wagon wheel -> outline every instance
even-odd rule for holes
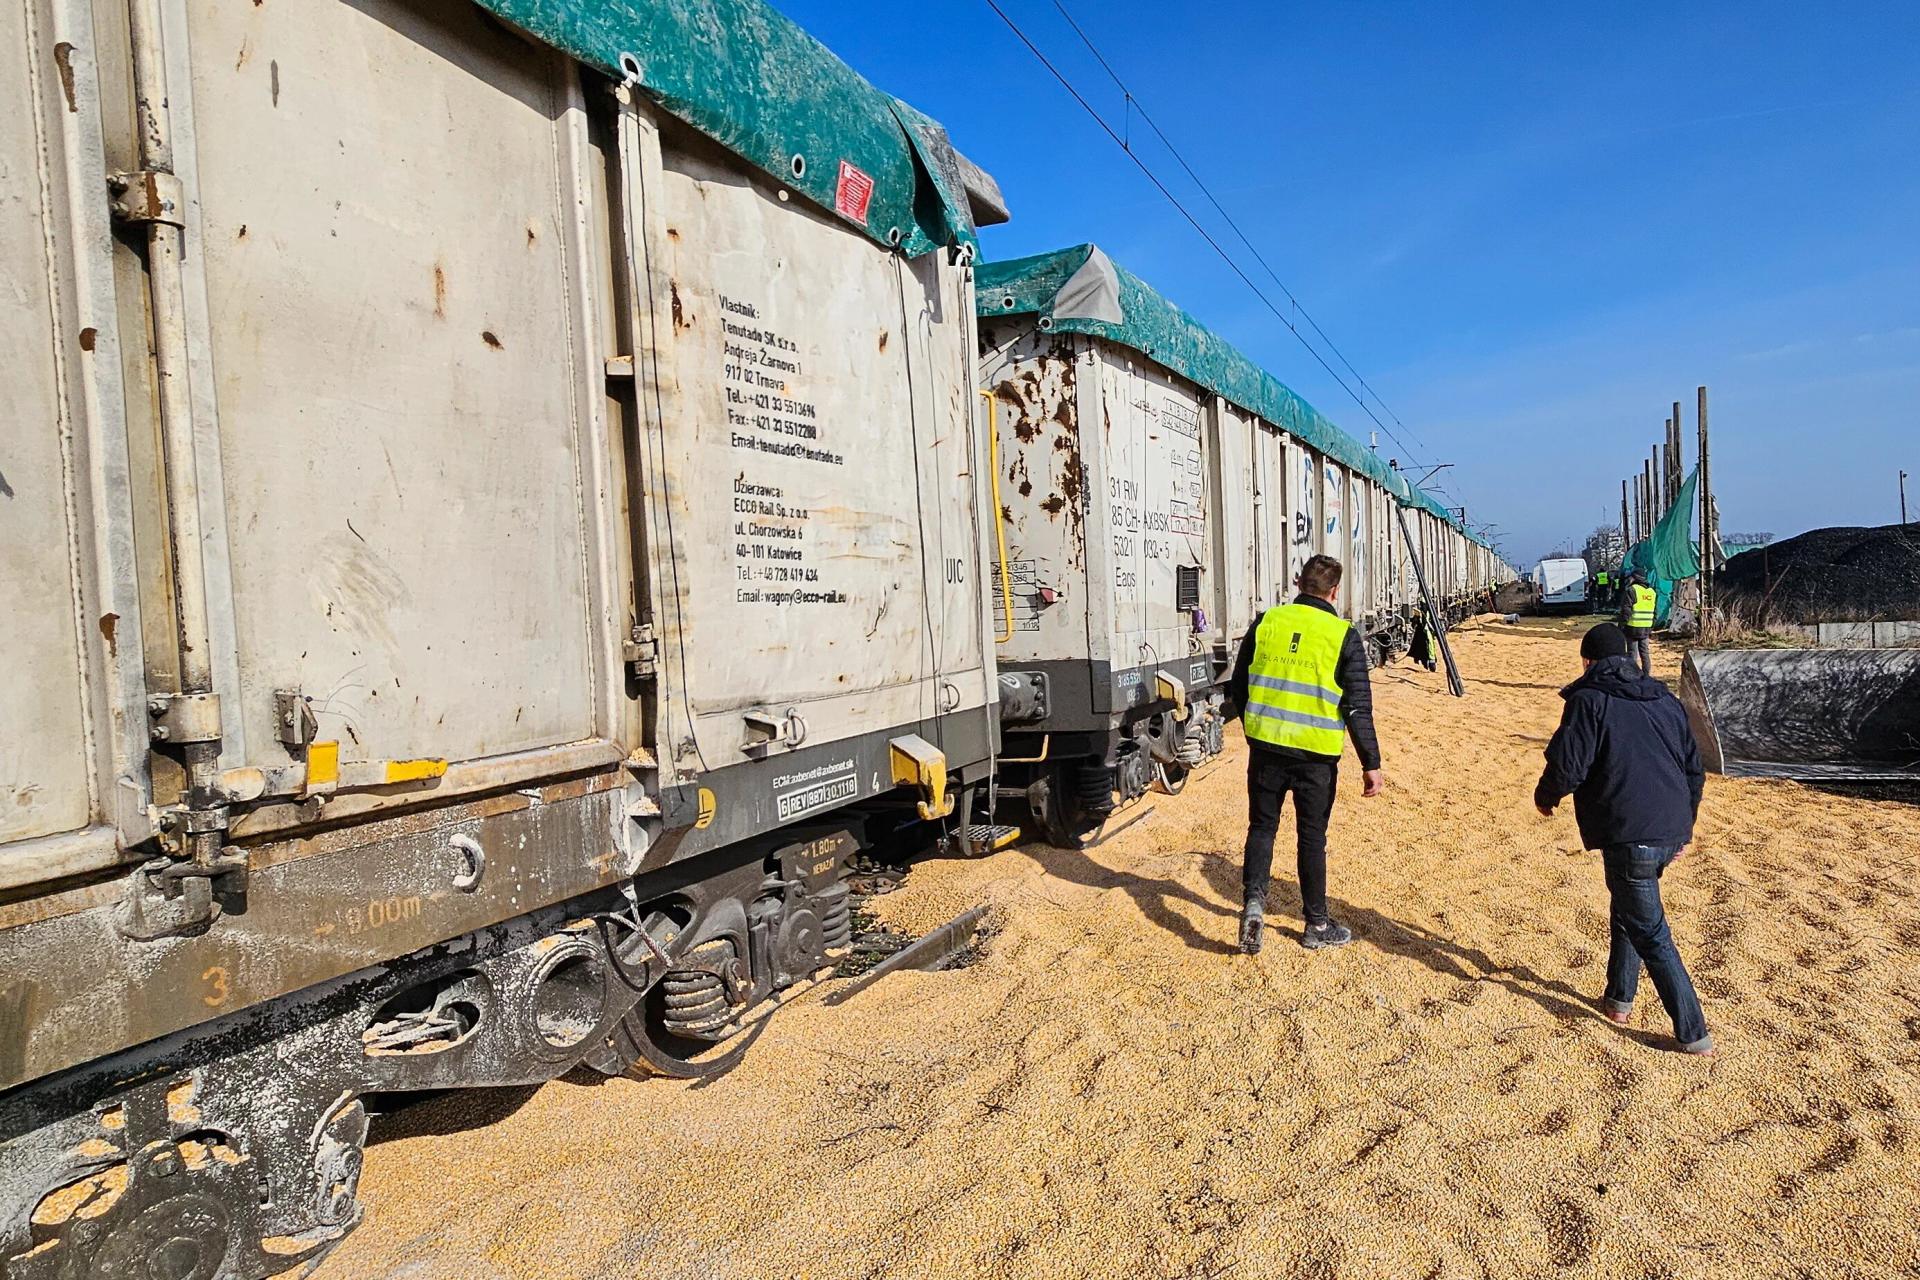
[[[1156,761],[1154,766],[1155,774],[1153,785],[1154,789],[1166,795],[1177,796],[1183,791],[1191,775],[1190,769],[1182,763]]]

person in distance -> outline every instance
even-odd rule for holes
[[[1663,683],[1638,671],[1629,659],[1627,635],[1613,623],[1600,623],[1587,631],[1580,645],[1585,674],[1560,692],[1565,702],[1561,722],[1545,750],[1546,766],[1533,795],[1537,811],[1550,818],[1561,800],[1571,793],[1583,844],[1601,852],[1610,901],[1610,950],[1606,987],[1598,1003],[1604,1015],[1619,1025],[1629,1023],[1643,961],[1671,1021],[1682,1052],[1709,1055],[1714,1049],[1697,995],[1671,934],[1660,895],[1660,879],[1669,865],[1688,850],[1704,786],[1705,770],[1685,710]]]
[[[1619,622],[1642,675],[1651,675],[1650,635],[1657,607],[1657,591],[1649,585],[1645,570],[1635,569],[1631,575],[1621,597]]]
[[[1291,792],[1296,813],[1297,867],[1305,926],[1301,941],[1310,951],[1339,946],[1351,941],[1351,932],[1329,915],[1326,896],[1326,841],[1344,738],[1350,735],[1363,770],[1364,797],[1378,796],[1385,785],[1372,717],[1367,655],[1362,637],[1336,610],[1343,565],[1331,556],[1315,555],[1303,565],[1294,602],[1262,612],[1243,638],[1229,686],[1229,715],[1241,718],[1250,749],[1248,769],[1249,827],[1243,853],[1243,907],[1239,945],[1249,955],[1260,951],[1274,845],[1284,799]]]

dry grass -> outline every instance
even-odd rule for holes
[[[1722,649],[1793,649],[1809,647],[1811,643],[1806,637],[1769,629],[1780,624],[1777,620],[1766,619],[1758,626],[1749,618],[1716,610],[1707,614],[1702,621],[1700,634],[1688,642],[1692,647]]]
[[[1595,857],[1579,850],[1570,811],[1549,822],[1532,813],[1529,790],[1575,659],[1578,621],[1472,625],[1455,639],[1470,696],[1447,698],[1438,677],[1402,664],[1375,677],[1391,791],[1364,802],[1350,780],[1334,823],[1332,892],[1357,944],[1309,955],[1283,930],[1257,960],[1232,955],[1243,822],[1242,747],[1143,823],[1087,855],[1024,846],[981,861],[926,864],[881,904],[897,924],[922,930],[983,899],[995,905],[1001,930],[984,960],[958,973],[895,976],[838,1009],[807,998],[780,1014],[739,1071],[712,1086],[564,1080],[527,1094],[466,1096],[400,1116],[411,1136],[372,1149],[363,1186],[373,1212],[321,1278],[888,1276],[1527,1277],[1914,1276],[1920,1265],[1920,808],[1778,784],[1712,779],[1697,848],[1669,874],[1668,905],[1722,1052],[1708,1063],[1665,1051],[1670,1032],[1647,983],[1634,1027],[1614,1028],[1589,1009],[1606,964],[1605,897]],[[497,1122],[477,1132],[434,1132],[482,1116]]]

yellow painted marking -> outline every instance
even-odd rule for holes
[[[443,777],[447,770],[447,761],[443,759],[415,759],[386,762],[385,781],[389,783],[402,783]]]
[[[310,790],[320,786],[336,783],[339,777],[339,744],[337,740],[312,742],[307,747],[306,787]]]
[[[696,829],[705,829],[711,825],[717,813],[717,798],[714,792],[702,786],[697,792],[698,808],[696,821],[694,825]]]
[[[203,1003],[210,1007],[218,1007],[226,1003],[230,997],[230,975],[225,967],[216,965],[208,968],[200,975],[202,981],[209,983],[209,993],[202,996]]]
[[[382,899],[371,899],[363,906],[350,906],[339,913],[349,936],[420,918],[422,911],[421,895],[395,896]]]

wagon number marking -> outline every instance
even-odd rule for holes
[[[208,983],[210,988],[209,993],[202,997],[203,1003],[210,1007],[218,1007],[224,1005],[230,997],[230,976],[228,970],[223,966],[214,965],[207,968],[200,976],[202,981]]]

